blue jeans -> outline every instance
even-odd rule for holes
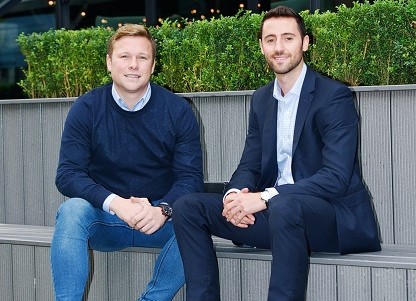
[[[168,220],[163,227],[151,235],[144,234],[132,228],[119,218],[100,209],[95,208],[86,200],[78,198],[73,198],[64,202],[60,207],[57,214],[55,230],[51,246],[51,259],[52,275],[56,299],[58,301],[81,301],[89,273],[89,249],[105,252],[115,251],[130,247],[140,246],[145,247],[154,247],[163,248],[156,261],[153,276],[139,300],[164,301],[172,300],[177,292],[185,282],[182,262],[174,233],[172,222]]]

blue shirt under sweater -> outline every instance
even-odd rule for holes
[[[87,200],[95,207],[102,209],[103,202],[112,192],[127,199],[131,196],[144,197],[173,204],[178,197],[187,193],[203,191],[202,157],[198,124],[190,106],[184,99],[161,87],[151,83],[152,95],[145,107],[139,111],[131,112],[123,110],[115,103],[111,91],[112,84],[108,84],[90,91],[77,99],[69,111],[62,136],[56,182],[57,189],[66,197],[79,197]]]

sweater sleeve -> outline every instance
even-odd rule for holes
[[[202,192],[203,190],[202,153],[200,141],[200,134],[199,127],[194,114],[190,106],[187,103],[183,108],[182,113],[178,115],[175,131],[176,133],[176,141],[172,165],[174,176],[174,182],[171,188],[161,201],[171,204],[173,204],[176,199],[185,194],[195,192]]]
[[[59,160],[55,182],[58,189],[62,194],[70,198],[79,197],[89,201],[95,207],[102,209],[103,201],[112,193],[101,185],[95,182],[90,176],[88,171],[90,162],[91,154],[92,116],[92,108],[87,105],[83,98],[79,98],[72,106],[66,119],[61,141]]]

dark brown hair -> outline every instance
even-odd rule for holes
[[[301,36],[302,40],[307,34],[306,29],[303,18],[295,11],[291,8],[284,6],[277,6],[269,11],[265,14],[261,23],[260,29],[258,37],[260,39],[262,38],[263,26],[265,21],[272,18],[293,18],[296,20]]]

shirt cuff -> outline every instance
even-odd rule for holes
[[[224,202],[227,195],[234,192],[237,193],[238,193],[242,190],[239,189],[234,188],[230,189],[224,194],[223,198],[223,202]]]
[[[103,204],[103,209],[104,211],[109,213],[113,215],[115,214],[114,212],[110,210],[110,204],[114,199],[114,198],[118,196],[115,194],[110,194],[105,200]]]
[[[270,197],[270,199],[275,196],[279,194],[277,190],[275,189],[277,188],[272,187],[270,188],[266,188],[265,190],[269,193]]]

